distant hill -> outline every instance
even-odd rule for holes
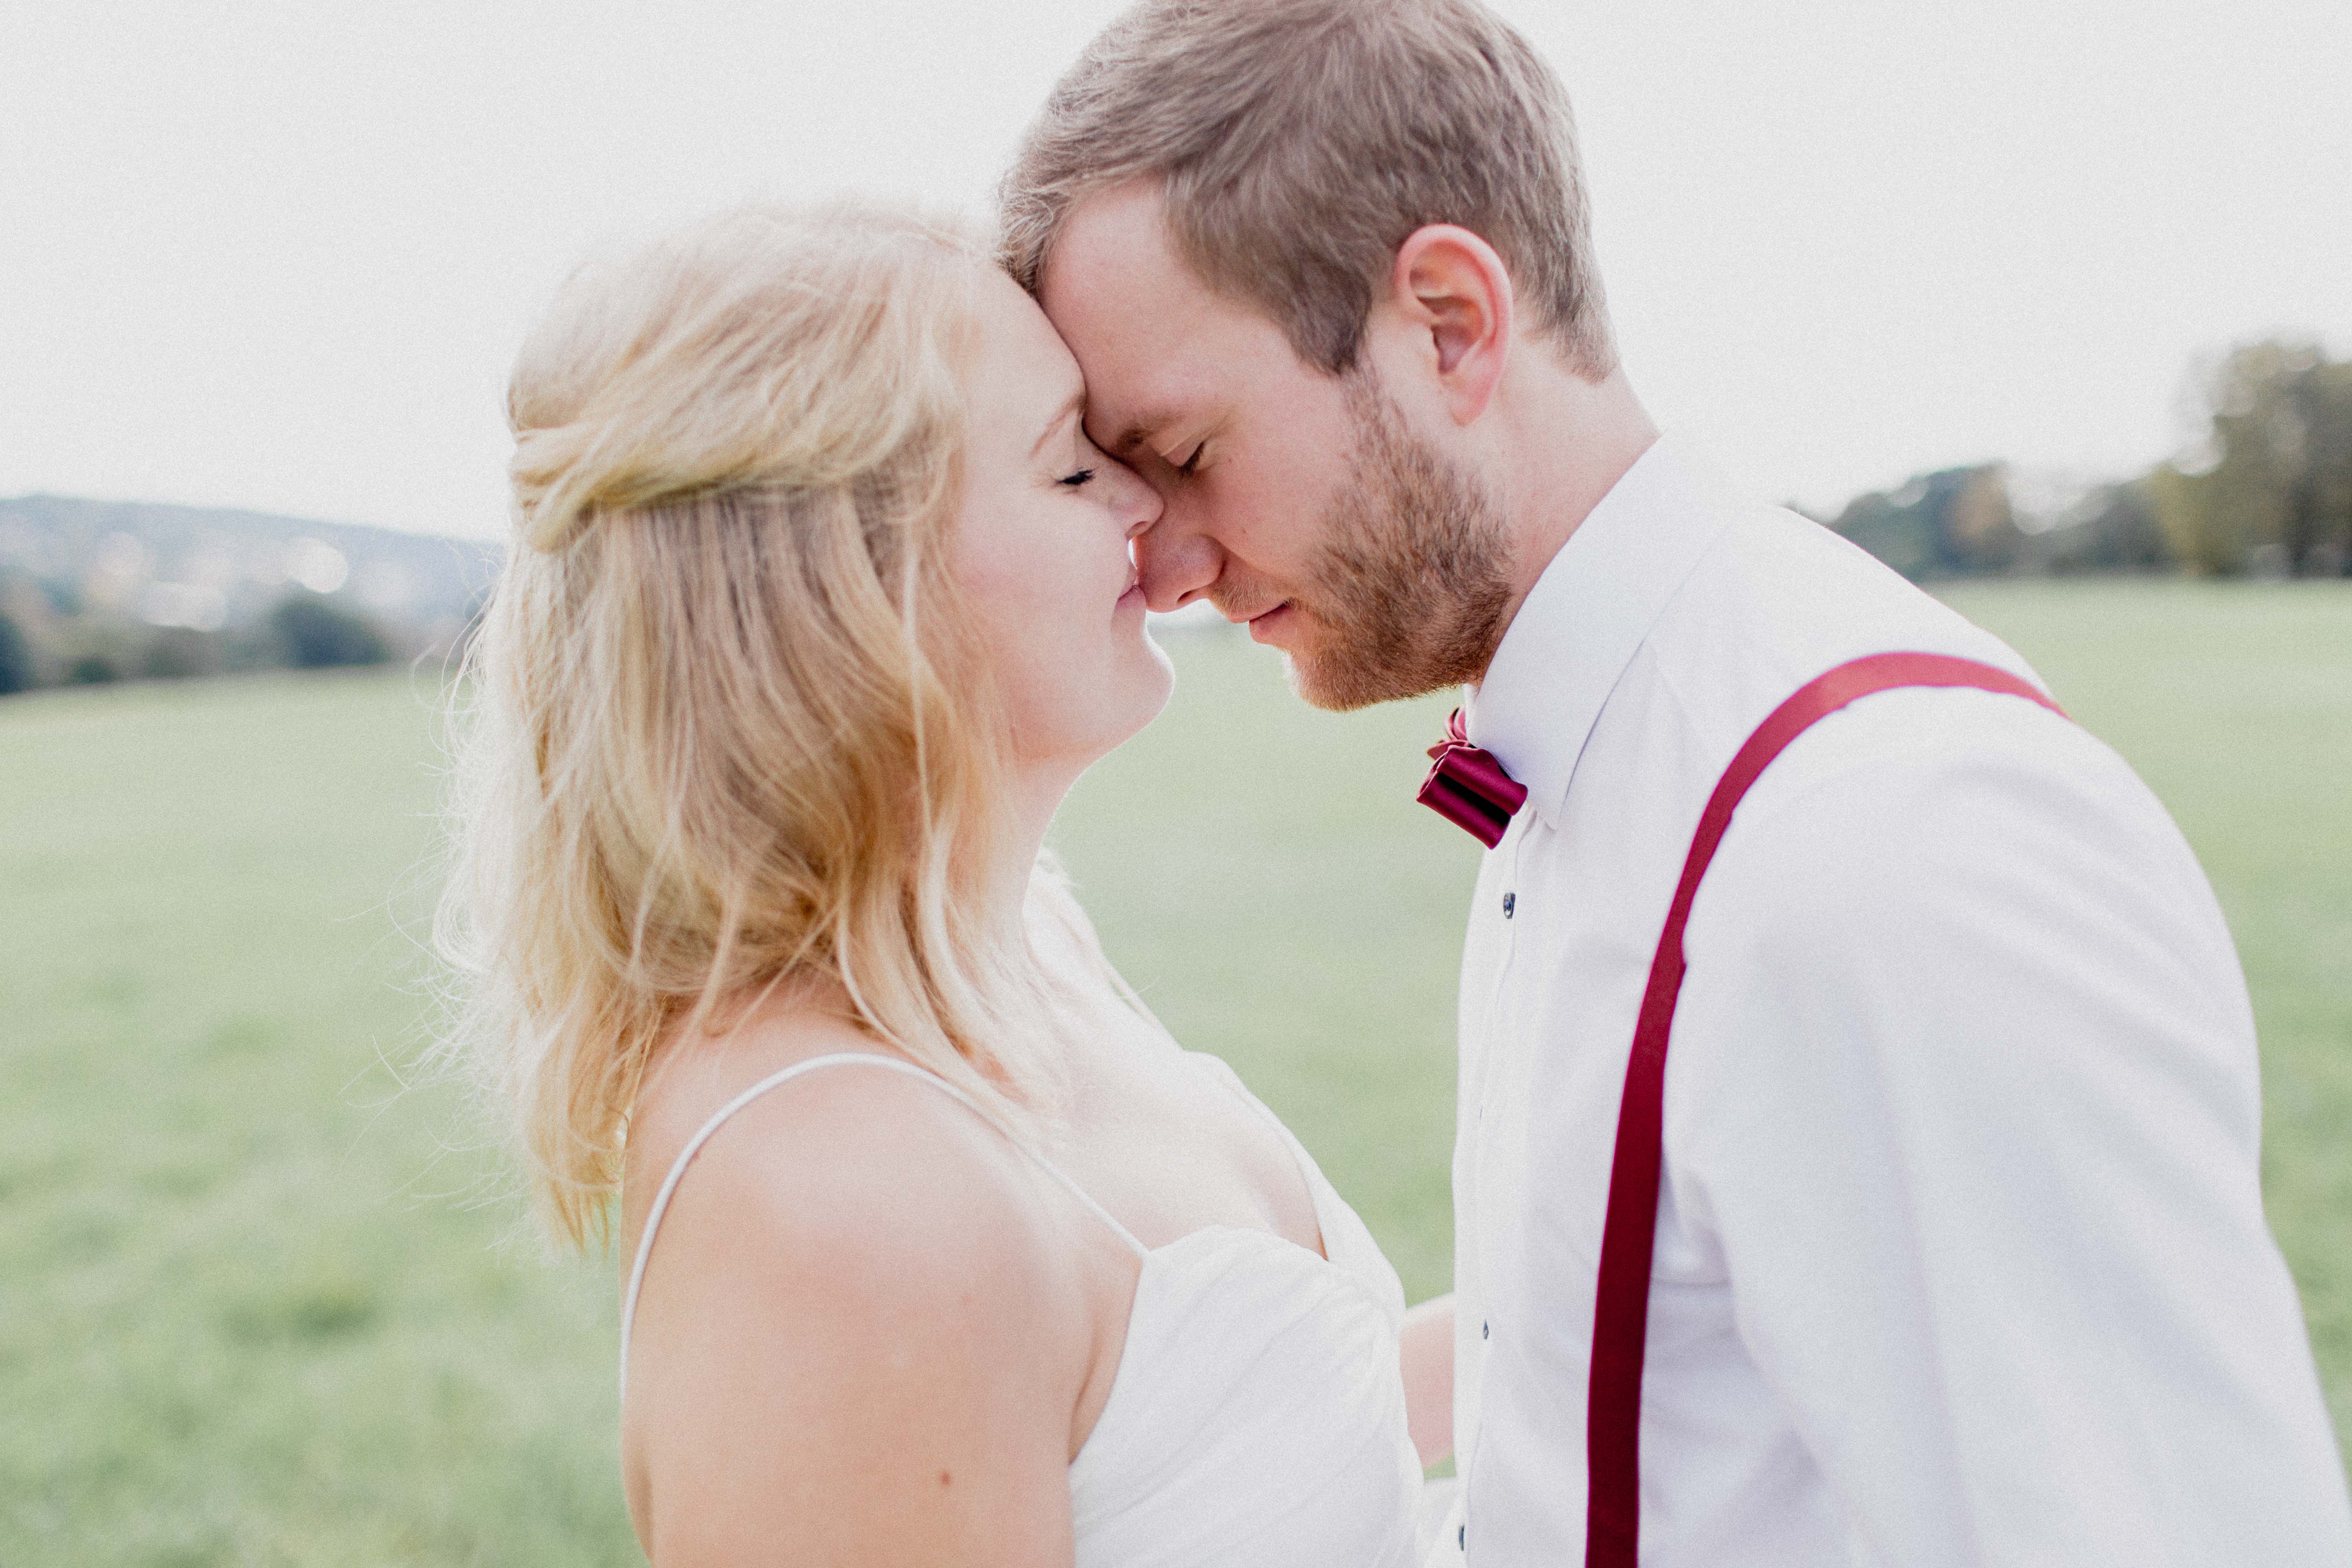
[[[251,624],[299,586],[330,597],[427,640],[438,640],[462,626],[494,576],[502,551],[497,545],[257,512],[37,494],[0,500],[0,575],[18,575],[37,586],[58,616],[114,612],[156,626],[180,626],[208,631]]]

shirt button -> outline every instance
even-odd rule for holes
[[[1507,920],[1512,917],[1515,910],[1516,900],[1515,892],[1507,891],[1502,901],[1502,911]]]
[[[1457,1528],[1457,1550],[1466,1550],[1466,1524]]]
[[[1490,1323],[1482,1321],[1481,1331],[1482,1341],[1490,1337]]]

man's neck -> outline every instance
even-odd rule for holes
[[[1503,490],[1507,499],[1512,595],[1504,621],[1505,631],[1554,558],[1596,506],[1658,438],[1658,430],[1635,395],[1622,369],[1595,384],[1549,364],[1518,388],[1510,423],[1512,437]]]

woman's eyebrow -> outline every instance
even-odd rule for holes
[[[1085,392],[1082,386],[1060,406],[1046,423],[1033,445],[1030,456],[1034,460],[1046,441],[1084,406]]]

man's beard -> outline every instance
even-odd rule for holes
[[[1354,426],[1349,480],[1328,506],[1319,531],[1326,543],[1297,603],[1309,626],[1290,661],[1293,688],[1308,702],[1327,710],[1348,710],[1461,685],[1481,679],[1500,639],[1511,595],[1507,534],[1499,509],[1481,482],[1414,437],[1368,370],[1346,377],[1346,395]]]

